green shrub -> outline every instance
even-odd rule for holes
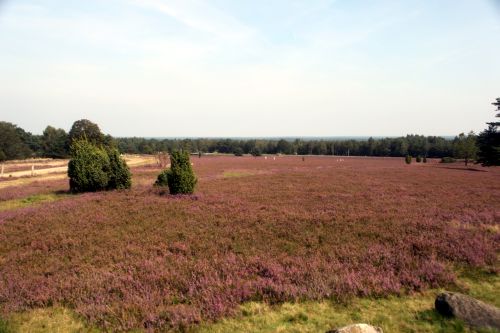
[[[90,192],[103,190],[122,189],[127,189],[131,187],[131,176],[130,171],[126,163],[121,157],[117,149],[113,148],[106,148],[99,147],[90,142],[85,139],[77,140],[72,144],[70,152],[71,159],[68,165],[68,175],[70,179],[70,190],[75,193],[80,192]]]
[[[155,185],[159,186],[163,186],[167,185],[171,194],[193,194],[197,180],[191,166],[188,152],[179,151],[175,151],[170,155],[171,165],[170,169],[164,170],[158,177]]]
[[[440,163],[453,163],[457,161],[454,158],[450,157],[442,157]]]
[[[120,155],[119,151],[115,148],[110,148],[107,150],[108,158],[109,156],[110,165],[108,174],[109,178],[107,189],[129,189],[131,186],[131,174],[129,169],[124,159]]]
[[[241,147],[237,147],[234,152],[234,155],[237,156],[243,156],[244,152],[242,148]]]
[[[423,158],[423,163],[427,163],[427,159],[425,155]]]
[[[109,179],[110,161],[109,157],[105,150],[96,146],[84,139],[74,141],[70,149],[71,159],[68,165],[68,175],[70,179],[70,190],[73,192],[84,192],[105,190],[108,186]]]
[[[407,155],[405,158],[405,163],[407,164],[411,164],[412,158],[412,156],[411,155]]]
[[[250,152],[252,156],[256,157],[261,156],[262,156],[262,151],[257,147],[253,147],[255,148],[252,148]]]
[[[168,185],[168,177],[167,175],[170,171],[170,169],[165,169],[159,174],[155,183],[156,186],[167,187]]]
[[[419,154],[416,158],[416,162],[419,163],[423,162],[422,161],[422,158]]]

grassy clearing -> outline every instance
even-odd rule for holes
[[[226,178],[236,178],[250,176],[255,175],[255,173],[248,171],[239,171],[233,170],[235,171],[224,171],[223,173],[223,177]]]
[[[50,194],[42,194],[32,195],[28,197],[21,199],[16,199],[0,202],[0,211],[4,211],[26,207],[33,205],[38,204],[55,201],[68,195],[64,194],[48,193]]]
[[[239,312],[234,318],[227,318],[213,324],[204,324],[191,330],[193,333],[256,332],[325,332],[332,328],[359,322],[363,322],[382,327],[385,332],[421,332],[426,333],[443,332],[478,332],[482,333],[495,332],[491,330],[472,330],[460,321],[444,318],[434,311],[434,299],[441,290],[436,289],[409,296],[397,297],[393,296],[380,299],[358,298],[346,305],[337,304],[329,301],[292,303],[286,303],[275,306],[257,302],[251,302],[240,306]],[[89,327],[70,310],[59,307],[39,309],[10,316],[7,321],[0,319],[0,333],[41,333],[58,332],[62,333],[85,332],[100,332],[99,329]],[[468,274],[459,279],[456,290],[462,292],[500,307],[500,276],[493,274],[479,273]]]
[[[82,320],[76,316],[73,312],[64,308],[56,307],[54,308],[38,309],[28,312],[11,316],[8,322],[4,322],[3,328],[0,320],[0,333],[36,333],[40,332],[53,333],[92,332],[98,332],[100,331],[86,327]]]

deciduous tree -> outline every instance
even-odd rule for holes
[[[469,161],[475,159],[477,152],[476,139],[476,135],[472,131],[467,135],[461,133],[455,138],[454,143],[454,157],[464,159],[465,165],[467,166]]]
[[[71,146],[75,140],[85,139],[91,143],[98,145],[102,145],[106,144],[106,138],[101,131],[98,125],[86,119],[80,119],[82,120],[75,121],[69,133],[69,145]]]

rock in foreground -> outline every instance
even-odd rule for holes
[[[444,316],[457,318],[474,327],[481,328],[489,328],[500,329],[500,310],[494,306],[485,303],[468,296],[458,293],[445,292],[437,296],[435,303],[435,307],[438,312]]]
[[[328,333],[383,333],[382,329],[380,328],[365,324],[355,324],[347,326],[340,328],[334,329],[327,332]]]

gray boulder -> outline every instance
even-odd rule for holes
[[[359,324],[355,324],[332,330],[331,330],[326,333],[383,333],[382,329],[381,328],[372,326],[367,324],[361,324],[363,323]]]
[[[492,328],[500,330],[500,309],[468,296],[458,293],[446,292],[437,296],[435,303],[436,310],[441,314],[448,317],[454,317],[462,320],[469,325],[478,328]]]

